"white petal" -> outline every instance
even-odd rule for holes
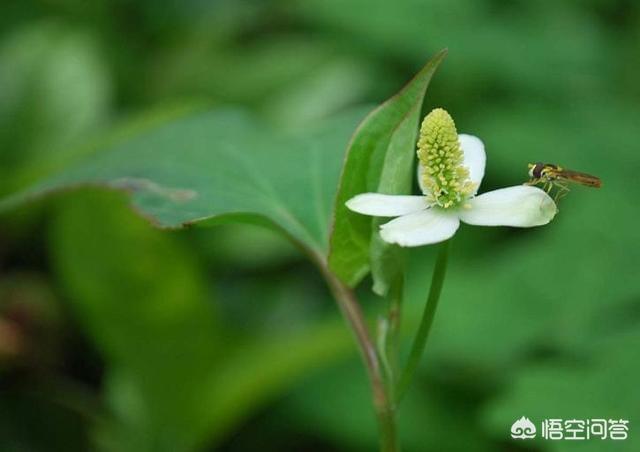
[[[346,202],[346,206],[351,210],[362,214],[374,216],[388,217],[399,216],[422,210],[428,207],[426,200],[424,196],[399,195],[390,195],[374,193],[364,193],[356,196],[350,199]]]
[[[535,187],[521,185],[500,189],[488,192],[468,200],[468,208],[463,208],[458,211],[461,220],[466,223],[474,225],[528,227],[544,225],[550,222],[557,212],[556,203],[542,190]]]
[[[470,176],[470,180],[474,183],[476,187],[473,193],[475,196],[485,173],[486,155],[483,142],[478,138],[472,135],[463,134],[459,134],[459,140],[464,156],[464,160],[463,165],[469,170]]]
[[[459,219],[455,213],[446,213],[438,209],[429,209],[418,212],[409,214],[402,216],[382,225],[380,229],[381,237],[387,242],[394,243],[405,247],[426,245],[440,242],[448,239],[453,236],[459,226]]]

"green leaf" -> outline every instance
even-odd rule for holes
[[[363,113],[358,108],[307,128],[299,128],[294,132],[276,131],[246,113],[234,110],[211,111],[171,121],[95,153],[73,166],[0,203],[1,210],[53,191],[80,186],[102,186],[125,190],[131,193],[133,205],[140,213],[158,226],[174,228],[207,220],[219,220],[223,217],[269,224],[281,230],[314,255],[326,256],[329,218],[339,176],[340,166],[349,136]]]
[[[346,208],[345,202],[356,194],[367,192],[379,192],[391,194],[409,193],[413,176],[414,151],[421,110],[427,87],[436,69],[447,53],[444,49],[429,61],[406,87],[368,115],[358,128],[350,143],[340,182],[335,209],[329,259],[330,268],[348,285],[354,286],[368,273],[370,266],[370,254],[381,255],[379,247],[383,246],[380,241],[372,241],[372,232],[377,230],[377,221],[370,217],[353,213]],[[378,292],[384,292],[387,283],[383,271],[376,271]]]

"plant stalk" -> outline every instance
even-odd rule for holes
[[[426,344],[433,322],[444,281],[447,269],[450,239],[440,244],[432,277],[431,285],[428,297],[419,327],[413,342],[408,360],[400,379],[396,393],[396,404],[399,404],[405,394],[413,379],[414,375],[424,351]]]
[[[385,387],[379,357],[360,305],[353,291],[340,281],[325,265],[321,265],[321,269],[342,313],[346,319],[356,338],[361,354],[363,358],[372,390],[373,402],[378,424],[380,437],[380,452],[400,452],[396,429],[396,415],[393,401]]]

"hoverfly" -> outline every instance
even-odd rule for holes
[[[585,186],[597,188],[601,188],[601,180],[597,177],[584,173],[566,169],[554,164],[538,162],[528,164],[530,180],[524,184],[531,185],[543,184],[543,188],[548,194],[555,186],[557,190],[555,200],[556,202],[570,190],[566,183],[576,183]]]

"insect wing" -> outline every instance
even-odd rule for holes
[[[591,187],[600,188],[601,186],[601,181],[598,177],[584,173],[571,170],[563,170],[565,169],[555,172],[555,175],[559,178],[572,182]]]

